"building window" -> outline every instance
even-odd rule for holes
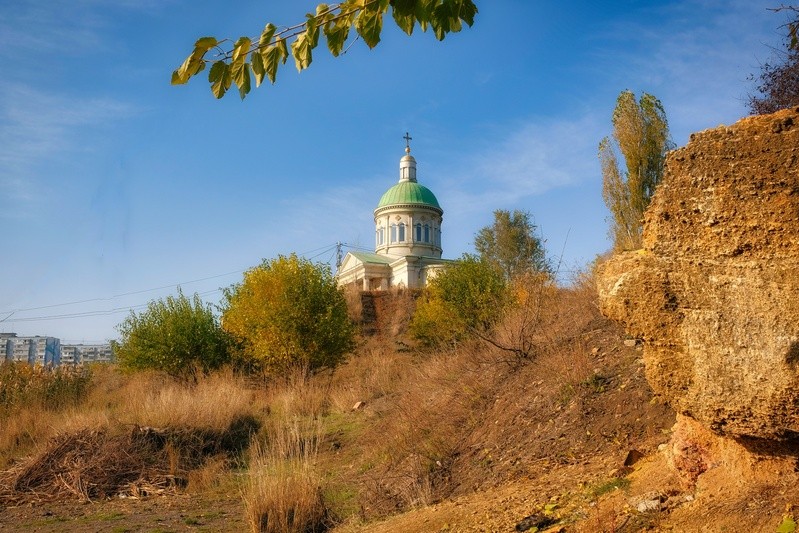
[[[417,223],[415,227],[416,227],[416,239],[414,239],[418,242],[422,242],[422,227],[420,223]]]
[[[430,228],[428,224],[424,224],[424,242],[426,243],[430,242]]]
[[[390,228],[390,239],[391,243],[393,243],[397,241],[397,226],[396,224],[392,224]]]
[[[380,247],[383,243],[384,238],[383,233],[383,228],[378,228],[376,232],[376,245]]]
[[[399,227],[399,241],[404,243],[405,239],[405,224],[400,222]]]

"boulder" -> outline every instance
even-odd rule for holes
[[[719,127],[692,135],[688,145],[669,153],[664,176],[645,215],[643,250],[620,254],[607,261],[597,275],[602,313],[625,323],[629,335],[643,340],[647,377],[654,390],[680,413],[695,419],[722,435],[785,440],[799,438],[799,107],[768,115],[744,118],[730,127]]]

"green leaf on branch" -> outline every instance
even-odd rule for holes
[[[277,70],[280,62],[285,63],[288,57],[288,53],[285,39],[279,37],[275,40],[275,44],[270,46],[263,50],[261,50],[261,54],[265,71],[267,76],[272,84],[274,84]]]
[[[187,58],[180,67],[173,72],[171,80],[171,84],[185,84],[193,76],[202,71],[205,67],[204,55],[211,48],[218,45],[218,41],[213,37],[202,37],[195,42],[195,46],[193,52]]]
[[[423,32],[426,31],[430,23],[433,12],[438,0],[417,0],[415,3],[415,16]]]
[[[319,37],[318,22],[316,16],[310,14],[306,14],[306,34],[311,48],[315,48],[318,44]]]
[[[271,42],[275,32],[276,28],[272,23],[267,23],[260,37],[259,42],[259,48],[262,49],[266,48]]]
[[[392,15],[396,24],[408,35],[412,35],[416,19],[416,7],[418,3],[417,0],[395,0],[392,4]]]
[[[292,43],[291,47],[297,70],[301,71],[309,66],[312,61],[312,46],[307,31],[304,33],[299,35],[296,40]]]
[[[414,15],[418,0],[395,0],[391,3],[393,12],[402,15]]]
[[[265,69],[262,55],[258,52],[254,52],[251,56],[251,66],[256,82],[256,87],[260,86],[263,80],[265,73]]]
[[[239,89],[240,96],[242,101],[250,91],[251,87],[251,80],[250,75],[249,64],[245,63],[244,66],[233,75],[233,80],[236,84]]]
[[[448,32],[459,32],[461,28],[460,20],[457,14],[457,2],[444,0],[441,4],[437,5],[433,11],[433,15],[431,18],[431,25],[435,35],[438,40],[443,40]]]
[[[345,16],[336,21],[337,22],[328,21],[323,28],[323,31],[327,39],[328,48],[334,57],[338,57],[340,54],[347,39],[351,25],[351,21],[347,20]]]
[[[212,85],[211,88],[212,92],[217,99],[222,98],[226,92],[230,87],[232,81],[230,69],[230,65],[221,60],[214,62],[209,72],[209,81]]]
[[[240,37],[234,46],[233,52],[230,65],[230,74],[233,81],[239,89],[240,95],[242,99],[249,93],[251,84],[250,77],[249,65],[246,61],[252,42],[248,37]]]
[[[476,5],[470,0],[461,0],[461,8],[459,14],[460,19],[464,21],[470,28],[474,22],[474,18],[478,12]]]
[[[356,30],[370,49],[375,47],[380,41],[380,36],[382,29],[382,19],[383,13],[388,4],[382,0],[378,0],[364,6],[357,19],[355,25]]]

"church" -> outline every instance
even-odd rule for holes
[[[418,182],[416,160],[410,154],[409,137],[406,133],[405,155],[400,159],[399,172],[399,181],[382,195],[374,212],[375,232],[375,252],[348,252],[338,270],[337,277],[339,286],[353,286],[366,291],[386,290],[393,287],[421,288],[449,261],[442,258],[441,230],[443,211],[432,191]]]

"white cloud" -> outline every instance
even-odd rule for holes
[[[31,54],[46,53],[69,54],[100,46],[108,46],[107,39],[102,32],[110,26],[113,9],[121,9],[129,11],[152,12],[161,9],[171,2],[152,0],[49,0],[45,2],[34,0],[20,0],[16,1],[0,3],[0,57],[23,64],[31,61]]]
[[[65,153],[91,149],[85,141],[90,137],[87,130],[110,125],[114,121],[131,116],[137,111],[128,104],[108,98],[72,98],[53,94],[20,84],[4,83],[0,85],[0,190],[4,191],[0,199],[0,217],[15,217],[27,210],[45,188],[44,180],[37,176],[36,168],[44,162],[51,162]]]
[[[766,1],[738,0],[708,0],[676,3],[654,8],[651,17],[662,23],[646,25],[621,22],[602,35],[603,39],[613,38],[614,44],[611,49],[597,49],[598,64],[608,69],[609,80],[618,80],[620,90],[627,88],[635,92],[646,91],[658,96],[664,104],[675,141],[679,144],[686,143],[689,133],[734,121],[748,113],[744,103],[746,94],[752,87],[746,76],[758,72],[760,62],[770,54],[769,46],[779,46],[780,37],[778,28],[785,20],[767,9],[774,6]],[[628,52],[617,53],[619,41]]]
[[[486,211],[486,206],[497,207],[519,205],[525,200],[556,188],[577,184],[597,174],[596,146],[603,133],[600,119],[589,112],[573,119],[542,119],[532,118],[512,129],[495,143],[484,147],[473,155],[440,170],[443,186],[440,193],[445,194],[450,211],[465,214]]]

